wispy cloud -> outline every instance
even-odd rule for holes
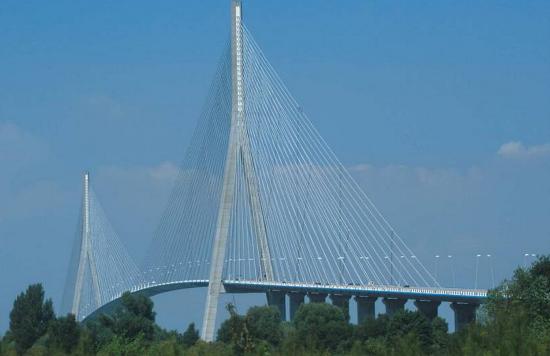
[[[504,158],[516,159],[519,158],[530,158],[535,157],[550,156],[550,143],[547,143],[538,145],[526,146],[520,141],[510,141],[500,146],[499,150],[497,152],[498,155]]]
[[[40,173],[45,167],[51,168],[56,162],[46,142],[32,133],[9,121],[0,121],[0,223],[4,224],[9,220],[19,221],[32,218],[37,216],[52,215],[60,211],[66,202],[67,192],[51,176],[47,177]],[[30,180],[29,177],[37,177]]]
[[[25,164],[44,158],[47,154],[49,150],[47,146],[37,138],[28,132],[25,131],[16,125],[8,121],[0,121],[0,162],[4,163],[9,162],[10,166],[20,167]],[[4,165],[2,169],[5,170],[9,168]]]

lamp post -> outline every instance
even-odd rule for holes
[[[401,285],[402,284],[406,284],[405,282],[405,278],[403,277],[403,273],[399,273],[399,269],[398,272],[398,273]],[[405,257],[406,256],[402,255],[401,254],[400,259],[404,259]],[[403,263],[403,262],[400,262],[401,266],[405,265]]]
[[[439,255],[435,255],[434,266],[434,277],[437,283],[438,277],[438,260],[440,256]]]
[[[390,258],[389,256],[385,256],[384,259],[387,260],[390,265],[388,269],[390,270],[390,277],[389,281],[390,281],[389,285],[393,285],[393,270],[391,268],[391,263]]]
[[[481,256],[481,254],[477,254],[476,256],[475,273],[475,280],[474,289],[477,289],[478,279],[478,274],[479,260]]]
[[[456,288],[456,277],[455,273],[453,260],[452,258],[453,256],[451,255],[446,256],[448,257],[450,263],[452,278],[453,284],[453,288]]]
[[[491,271],[492,287],[493,288],[495,287],[495,283],[494,268],[493,263],[492,256],[491,254],[487,254],[487,258],[489,259],[490,271]]]

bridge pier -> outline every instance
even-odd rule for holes
[[[461,303],[454,302],[450,304],[451,308],[454,312],[455,326],[455,332],[461,330],[471,323],[476,320],[476,311],[480,304]]]
[[[414,304],[419,312],[424,315],[427,319],[432,320],[438,316],[438,308],[441,303],[440,301],[420,300],[415,300]]]
[[[312,293],[308,294],[309,301],[312,303],[324,303],[326,300],[327,294],[319,293]]]
[[[347,295],[335,294],[331,294],[330,297],[332,304],[342,309],[343,312],[346,319],[348,321],[350,316],[349,311],[349,301],[351,297],[351,296]]]
[[[375,319],[375,303],[378,297],[360,296],[354,296],[357,304],[357,316],[358,324],[362,323],[368,319]]]
[[[382,299],[386,309],[386,315],[387,313],[389,317],[399,311],[404,310],[404,305],[406,304],[407,300],[408,299],[394,298],[388,298],[386,297]]]
[[[290,320],[293,320],[296,313],[300,305],[304,304],[305,293],[293,292],[288,295],[289,297],[289,312]]]
[[[281,320],[285,321],[286,319],[286,295],[284,292],[280,291],[269,291],[266,293],[268,304],[268,305],[274,307],[278,309],[280,313]]]

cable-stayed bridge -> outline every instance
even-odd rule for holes
[[[474,319],[476,307],[486,298],[487,291],[441,287],[349,174],[316,130],[304,112],[286,88],[242,21],[242,6],[239,0],[232,1],[231,41],[222,55],[203,110],[166,208],[150,245],[146,260],[139,268],[127,253],[105,216],[85,174],[82,213],[64,299],[65,310],[73,313],[81,320],[108,310],[125,291],[153,295],[182,288],[203,287],[208,288],[201,336],[208,341],[213,340],[219,293],[266,293],[269,304],[277,307],[286,319],[287,299],[291,318],[307,294],[309,302],[324,302],[328,295],[334,304],[344,306],[353,295],[357,302],[359,320],[374,316],[374,302],[382,297],[388,313],[404,308],[405,302],[412,298],[420,311],[433,319],[441,302],[451,302],[457,328]]]

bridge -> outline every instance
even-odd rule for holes
[[[358,320],[375,317],[375,301],[381,297],[388,314],[403,309],[407,300],[413,300],[418,310],[430,318],[436,317],[440,303],[449,302],[455,314],[455,328],[459,329],[475,319],[476,308],[486,299],[487,290],[444,288],[438,283],[350,175],[319,134],[301,107],[293,98],[244,24],[241,1],[233,0],[231,10],[231,34],[229,42],[220,59],[202,114],[185,155],[169,201],[156,230],[144,262],[138,266],[129,255],[108,220],[91,186],[89,173],[84,174],[82,211],[64,295],[63,308],[82,320],[111,311],[125,291],[151,296],[179,289],[203,287],[207,289],[201,337],[208,341],[213,340],[220,293],[265,293],[268,304],[277,307],[284,319],[291,318],[304,301],[327,302],[327,296],[334,305],[345,307],[352,297],[356,299]]]

